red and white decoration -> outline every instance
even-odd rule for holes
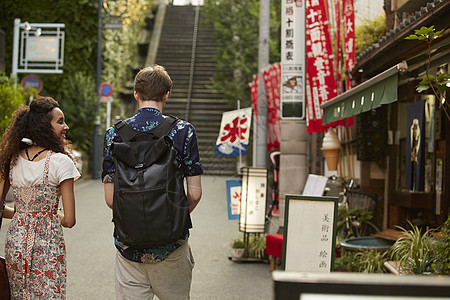
[[[343,6],[344,40],[344,51],[345,69],[350,71],[354,68],[355,62],[355,33],[354,10],[354,0],[343,0]],[[347,90],[352,89],[352,83],[346,75],[346,80]]]

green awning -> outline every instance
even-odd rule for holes
[[[391,103],[397,101],[398,79],[398,72],[407,69],[407,66],[404,62],[389,69],[352,89],[332,99],[321,105],[323,112],[322,122],[324,125],[333,122],[377,108],[382,105]]]

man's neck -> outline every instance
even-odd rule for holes
[[[138,101],[139,105],[139,109],[144,108],[153,108],[157,109],[162,113],[164,106],[164,102],[155,101],[153,100],[148,100],[144,101],[140,100],[142,101]]]

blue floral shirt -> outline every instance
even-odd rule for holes
[[[186,176],[194,176],[203,174],[203,169],[199,157],[197,138],[194,127],[190,123],[181,120],[171,130],[169,137],[173,142],[174,147],[177,151],[177,160],[180,166],[182,173]],[[116,232],[114,232],[114,237],[115,245],[119,252],[127,259],[135,262],[148,263],[155,263],[164,260],[174,251],[179,247],[184,244],[189,236],[189,230],[192,226],[190,221],[184,235],[178,241],[155,248],[147,249],[135,249],[124,244],[118,240]],[[152,108],[141,108],[134,116],[124,121],[135,130],[140,131],[148,131],[155,127],[165,119],[159,110]],[[102,182],[106,183],[110,183],[114,182],[115,167],[110,148],[113,142],[119,142],[122,141],[113,126],[106,131],[104,138]]]

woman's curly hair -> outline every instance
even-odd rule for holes
[[[12,159],[16,158],[20,150],[29,146],[21,141],[24,137],[32,140],[33,144],[43,147],[58,153],[64,153],[70,156],[68,150],[72,148],[71,142],[65,140],[61,140],[55,133],[51,124],[52,116],[52,109],[60,107],[57,101],[50,97],[39,97],[31,101],[28,107],[24,105],[20,107],[13,113],[13,117],[11,123],[5,131],[0,144],[0,178],[4,178],[5,174],[9,174],[9,166]]]

